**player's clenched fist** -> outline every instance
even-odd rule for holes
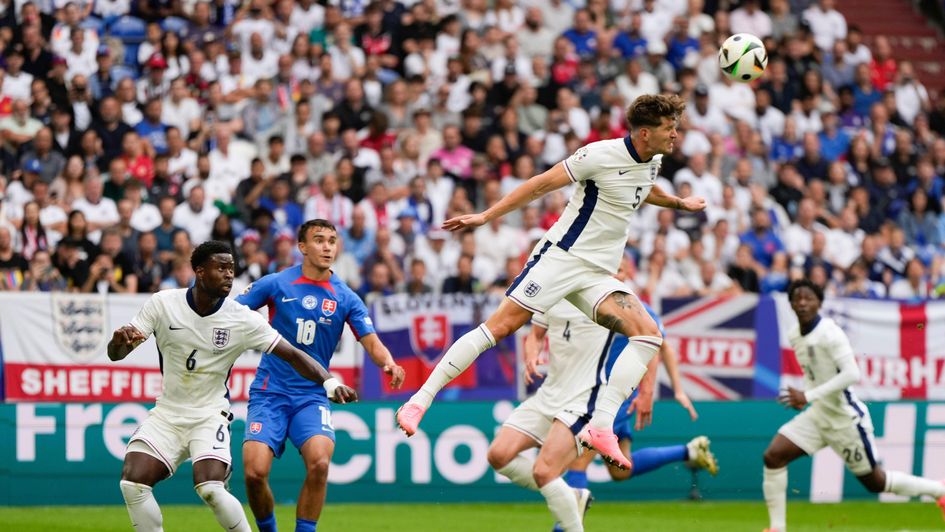
[[[134,347],[145,340],[144,335],[134,327],[129,325],[125,325],[115,330],[113,334],[112,342],[119,345]]]
[[[345,385],[338,385],[333,391],[329,398],[333,403],[344,404],[358,401],[357,393],[355,390]]]

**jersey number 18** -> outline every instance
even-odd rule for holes
[[[297,332],[296,343],[304,345],[311,345],[314,341],[316,329],[316,322],[313,320],[305,320],[301,318],[296,319],[297,326]]]

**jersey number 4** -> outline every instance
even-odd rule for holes
[[[296,319],[297,327],[297,332],[296,343],[303,345],[311,345],[314,341],[316,329],[316,322],[313,320],[305,320],[301,318]]]

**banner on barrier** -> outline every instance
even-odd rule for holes
[[[22,293],[0,292],[0,352],[3,358],[3,379],[6,401],[120,402],[125,401],[152,401],[160,394],[162,379],[155,341],[151,337],[124,360],[114,363],[107,358],[106,347],[114,330],[130,321],[147,300],[148,295],[110,296],[63,293]],[[234,400],[246,400],[261,354],[248,351],[237,360],[231,374],[229,389]],[[354,380],[357,343],[348,329],[333,358],[332,370],[349,382]]]
[[[362,397],[367,400],[404,399],[419,389],[446,351],[456,340],[479,325],[495,310],[502,299],[489,295],[446,294],[409,297],[405,293],[381,298],[372,304],[371,313],[379,338],[390,351],[398,364],[404,367],[407,377],[401,390],[390,390],[387,377],[382,375],[373,365],[366,365],[363,372]],[[501,341],[493,348],[483,352],[472,365],[449,384],[438,397],[444,400],[492,400],[516,398],[519,358],[515,338],[511,337]]]
[[[832,318],[845,331],[850,340],[861,370],[861,381],[856,387],[857,396],[867,400],[927,399],[932,400],[945,399],[945,302],[931,302],[914,304],[902,302],[835,298],[825,301],[822,314]],[[773,299],[777,317],[776,324],[762,323],[757,335],[773,335],[778,339],[781,361],[781,384],[799,386],[803,375],[788,341],[788,333],[798,323],[785,294],[777,294]]]
[[[328,502],[452,502],[540,500],[535,493],[514,486],[490,469],[487,457],[488,444],[515,404],[509,401],[488,402],[446,402],[429,411],[420,432],[408,440],[396,427],[394,415],[399,403],[359,403],[334,407],[332,416],[337,442],[329,474]],[[138,403],[19,403],[0,406],[0,506],[48,504],[122,504],[117,482],[127,440],[147,415],[149,406]],[[700,418],[692,423],[683,409],[669,400],[656,403],[653,425],[635,435],[634,448],[686,443],[694,434],[708,434],[722,468],[717,478],[701,472],[695,476],[680,462],[649,473],[645,482],[613,483],[599,460],[588,471],[597,500],[679,500],[687,498],[694,483],[705,500],[741,499],[761,501],[761,457],[774,432],[794,414],[772,401],[717,401],[696,403]],[[885,467],[931,478],[945,478],[945,403],[877,402],[869,405],[875,425],[878,454]],[[827,448],[811,459],[803,458],[790,465],[791,497],[819,501],[836,501],[853,498],[874,499],[844,468],[842,459]],[[306,471],[297,452],[288,452],[274,463],[270,480],[277,502],[290,503],[295,499]],[[158,484],[155,496],[163,503],[201,503],[193,490],[189,464],[184,466],[171,478]],[[236,419],[231,426],[234,481],[243,477],[240,456],[247,404],[235,403],[232,410]],[[246,501],[242,480],[229,484],[238,499]]]

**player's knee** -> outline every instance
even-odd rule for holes
[[[268,478],[269,472],[267,468],[262,467],[249,463],[244,463],[244,479],[247,485],[248,486],[252,487],[264,485],[268,482]]]
[[[787,466],[787,464],[777,451],[769,448],[764,452],[763,459],[765,467],[771,469],[775,469]]]
[[[307,474],[306,481],[323,482],[327,480],[330,463],[330,459],[326,457],[319,457],[306,464]]]
[[[202,483],[195,485],[195,491],[207,505],[212,506],[218,503],[226,492],[226,490],[222,481],[207,481]]]
[[[493,469],[498,470],[508,465],[512,460],[512,458],[506,450],[496,445],[492,445],[489,447],[489,451],[486,455],[486,458]]]
[[[886,478],[884,473],[874,471],[873,473],[867,476],[859,477],[861,483],[870,493],[881,493],[885,491]]]
[[[560,475],[560,471],[556,471],[548,464],[542,460],[538,460],[533,467],[533,477],[537,485],[540,487],[545,485],[552,481]]]
[[[632,475],[632,469],[622,469],[614,467],[608,467],[608,471],[610,476],[612,480],[618,482],[628,480]]]

